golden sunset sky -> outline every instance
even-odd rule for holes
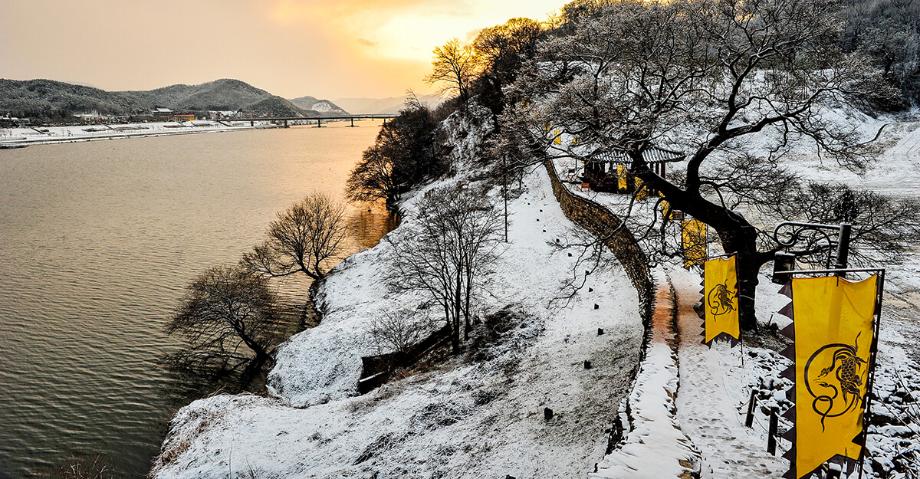
[[[199,83],[220,78],[236,78],[285,97],[308,95],[324,98],[401,96],[409,88],[424,93],[435,89],[422,81],[429,68],[432,49],[452,38],[469,39],[479,30],[517,16],[542,20],[565,4],[565,0],[165,0],[0,0],[0,78],[19,79],[44,78],[79,83],[111,90],[149,89],[176,83]]]

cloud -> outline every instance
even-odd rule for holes
[[[320,0],[274,0],[268,11],[270,18],[281,25],[290,25],[313,20],[347,23],[356,18],[372,18],[381,21],[410,12],[418,12],[434,15],[461,16],[472,12],[475,0],[340,0],[336,1]]]
[[[455,37],[465,41],[472,40],[482,28],[499,23],[516,16],[527,16],[542,18],[548,13],[564,4],[566,0],[506,0],[498,4],[492,0],[340,0],[335,2],[315,0],[273,0],[270,16],[280,25],[307,28],[327,29],[338,38],[355,38],[360,53],[366,59],[395,59],[427,64],[434,48]]]

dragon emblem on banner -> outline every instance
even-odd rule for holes
[[[707,296],[707,304],[713,316],[720,316],[735,310],[734,301],[736,294],[729,289],[725,283],[721,283],[714,286],[709,292]]]
[[[858,356],[858,335],[853,345],[835,343],[826,345],[818,349],[809,359],[805,368],[805,384],[809,394],[813,397],[812,408],[821,418],[821,425],[823,430],[827,418],[839,417],[859,408],[863,400],[861,388],[865,382],[866,369],[866,360]]]

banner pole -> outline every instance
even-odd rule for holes
[[[884,290],[885,275],[886,269],[881,269],[879,273],[879,279],[877,287],[877,296],[874,327],[873,338],[870,348],[870,357],[869,374],[867,380],[867,386],[866,401],[863,418],[862,446],[859,463],[859,478],[862,479],[864,470],[868,427],[869,427],[872,418],[871,405],[874,394],[875,371],[877,366],[877,357]]]

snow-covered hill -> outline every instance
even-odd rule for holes
[[[597,272],[570,303],[553,303],[563,282],[570,278],[576,259],[551,245],[579,230],[564,215],[556,202],[546,172],[539,169],[526,177],[527,190],[510,202],[511,228],[487,296],[477,308],[487,319],[475,333],[492,339],[480,341],[459,357],[447,357],[361,397],[356,391],[362,356],[377,352],[367,339],[372,319],[383,311],[397,306],[415,308],[422,299],[413,294],[394,294],[384,286],[390,246],[385,242],[342,263],[319,293],[328,312],[319,326],[292,337],[282,348],[270,377],[271,397],[222,395],[194,402],[176,415],[152,475],[158,478],[220,478],[239,472],[257,477],[577,477],[592,469],[605,451],[620,399],[629,391],[629,377],[637,362],[643,330],[636,290],[619,269]],[[455,158],[461,174],[436,184],[472,181],[474,158]],[[477,137],[475,129],[465,128],[454,155],[466,156]],[[414,199],[408,199],[403,224],[413,223]],[[552,420],[544,419],[544,407],[555,411]],[[406,228],[399,228],[390,234],[398,238]]]
[[[318,99],[311,96],[305,96],[296,98],[290,100],[291,103],[304,110],[312,111],[324,115],[346,115],[348,112],[329,100]]]

